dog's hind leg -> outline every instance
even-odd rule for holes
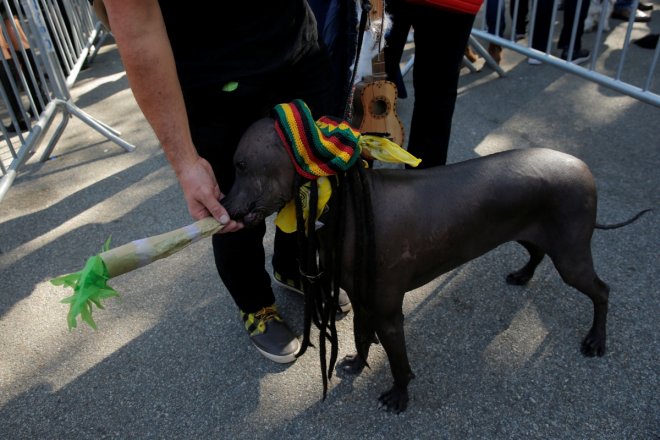
[[[584,338],[581,345],[581,352],[586,356],[604,356],[606,349],[606,321],[608,309],[609,286],[596,275],[589,245],[584,245],[581,250],[566,248],[559,255],[551,257],[555,266],[566,284],[570,285],[585,294],[592,300],[594,312],[592,326],[590,330]]]
[[[507,283],[513,285],[525,285],[532,277],[536,268],[540,263],[546,253],[541,248],[528,241],[518,241],[528,251],[530,258],[528,262],[520,269],[507,275],[506,280]]]

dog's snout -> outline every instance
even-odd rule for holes
[[[227,211],[232,219],[235,217],[236,211],[235,197],[232,197],[231,193],[221,199],[220,202]]]
[[[250,201],[249,203],[231,190],[220,202],[227,211],[229,215],[232,219],[241,220],[247,215],[255,210],[257,205],[256,201]]]

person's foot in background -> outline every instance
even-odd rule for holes
[[[656,33],[651,33],[633,42],[638,46],[647,49],[655,49],[657,46],[659,40],[660,34]]]

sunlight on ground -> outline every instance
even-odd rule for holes
[[[482,156],[516,148],[541,147],[564,149],[576,132],[606,130],[620,118],[622,113],[638,102],[627,96],[613,93],[609,100],[618,110],[613,112],[611,106],[598,106],[593,104],[594,91],[604,87],[580,78],[566,74],[549,84],[535,100],[512,112],[508,118],[497,125],[474,149],[475,153]],[[555,102],[560,100],[564,102],[560,111],[568,114],[567,120],[571,122],[564,126],[548,125],[546,116],[538,102],[543,101]],[[550,66],[542,66],[538,68],[553,68]]]
[[[323,401],[323,391],[318,348],[318,331],[312,327],[311,340],[315,346],[311,348],[293,364],[281,371],[261,375],[259,382],[259,392],[254,396],[255,402],[254,409],[244,416],[245,423],[251,423],[255,420],[262,420],[273,425],[284,423],[319,406],[340,406],[353,399],[365,394],[374,399],[390,382],[389,363],[381,344],[372,345],[368,359],[370,367],[355,376],[338,372],[336,368],[328,383],[327,396]],[[352,340],[352,313],[338,323],[339,343],[338,364],[347,354],[355,352]],[[387,381],[382,383],[379,379],[382,375],[383,369],[387,371]]]
[[[79,323],[78,328],[68,332],[66,324],[67,305],[59,303],[59,299],[70,295],[70,291],[44,282],[34,286],[33,294],[14,305],[0,321],[0,346],[3,352],[0,358],[0,387],[3,391],[0,395],[0,407],[40,383],[49,383],[55,392],[82,375],[109,356],[155,325],[157,320],[139,313],[122,315],[119,319],[104,324],[107,328],[102,331],[95,332],[85,324]]]
[[[170,181],[170,176],[167,169],[162,168],[142,178],[139,185],[128,187],[111,198],[107,199],[72,217],[63,223],[44,234],[22,244],[3,257],[3,265],[9,265],[14,264],[26,258],[32,253],[43,247],[48,245],[77,229],[93,223],[108,223],[125,216],[139,205],[155,195],[165,190],[163,181]],[[98,249],[100,249],[105,238],[99,237]]]
[[[283,395],[282,391],[284,379],[288,373],[286,371],[279,373],[266,374],[260,380],[258,398],[258,402],[254,410],[247,420],[266,420],[270,423],[277,424],[289,418],[294,414],[299,414],[309,407],[311,403],[317,403],[313,398],[310,402],[310,396],[305,396],[305,389],[302,385],[297,389],[292,387],[288,391],[298,395],[298,398],[290,399],[292,398],[282,399]],[[319,374],[319,384],[321,383],[320,372]],[[313,397],[317,397],[316,393]]]
[[[537,308],[528,302],[512,319],[509,327],[496,336],[486,348],[483,355],[485,363],[496,370],[505,370],[522,367],[535,354],[546,337],[548,332],[538,315]]]
[[[53,286],[47,280],[35,284],[31,294],[12,306],[0,319],[0,345],[2,352],[0,359],[0,387],[3,391],[0,397],[0,406],[35,385],[35,380],[49,381],[56,390],[64,386],[156,324],[159,316],[158,309],[149,315],[139,314],[134,315],[124,314],[106,325],[107,329],[102,332],[95,332],[80,322],[77,330],[69,333],[66,326],[67,305],[60,304],[59,300],[71,294],[71,290]],[[72,217],[58,226],[3,255],[3,267],[30,261],[31,254],[60,240],[64,240],[71,232],[94,223],[106,223],[125,216],[139,205],[165,190],[171,183],[171,177],[167,169],[161,168],[144,177],[138,185],[134,185]],[[79,267],[70,267],[71,272],[79,270],[84,263],[81,259]],[[99,250],[105,237],[99,237]]]
[[[576,118],[584,119],[583,125],[590,127],[605,127],[615,122],[621,117],[621,113],[626,111],[629,108],[635,106],[638,102],[625,95],[617,93],[612,91],[608,100],[611,105],[605,106],[592,105],[593,101],[594,91],[605,87],[584,79],[573,77],[568,73],[552,83],[545,89],[544,93],[552,94],[558,96],[567,95],[571,98],[566,100],[566,111],[574,112]],[[617,111],[612,111],[614,106]]]
[[[493,133],[485,138],[480,144],[476,146],[475,151],[480,157],[515,148],[512,137],[509,135],[501,133]]]
[[[115,82],[120,80],[125,77],[125,73],[126,72],[122,71],[117,73],[108,75],[101,78],[93,78],[86,82],[82,81],[76,84],[75,88],[75,92],[76,96],[80,96],[90,92],[106,84]]]

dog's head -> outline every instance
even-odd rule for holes
[[[241,138],[234,156],[234,164],[236,176],[234,184],[227,195],[221,202],[232,219],[243,222],[246,227],[254,226],[270,215],[278,211],[295,196],[295,168],[276,131],[273,119],[265,118],[252,124]]]

